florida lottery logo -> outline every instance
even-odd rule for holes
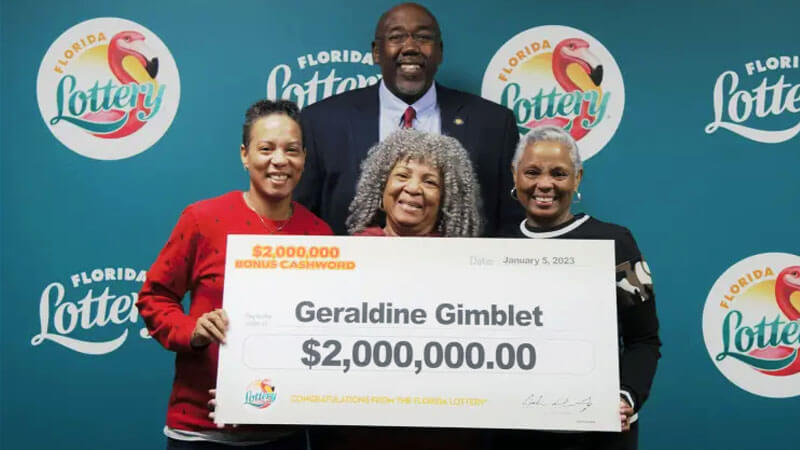
[[[277,395],[275,386],[270,379],[262,379],[251,382],[246,389],[244,403],[259,409],[264,409],[270,406],[276,399]]]
[[[44,288],[39,299],[39,331],[30,341],[32,346],[40,346],[47,341],[64,347],[78,353],[90,355],[101,355],[113,352],[125,343],[129,335],[128,331],[132,327],[138,328],[138,335],[144,339],[149,339],[149,332],[139,320],[138,310],[135,306],[142,283],[146,280],[146,270],[129,267],[105,266],[75,273],[61,279],[53,281]]]
[[[520,134],[524,135],[534,127],[545,125],[556,125],[564,128],[578,141],[582,158],[586,160],[601,150],[611,139],[619,126],[624,107],[624,86],[620,70],[611,54],[599,41],[581,30],[564,26],[549,25],[531,28],[518,34],[504,44],[495,54],[485,72],[482,85],[482,96],[505,106],[514,112]]]
[[[345,48],[341,49],[321,50],[317,52],[306,52],[298,56],[296,60],[274,66],[267,77],[266,96],[270,99],[289,99],[294,101],[301,107],[307,106],[329,97],[349,91],[374,85],[380,81],[381,75],[376,73],[371,52]]]
[[[721,128],[753,141],[763,143],[780,143],[790,140],[800,133],[800,86],[798,74],[800,67],[800,55],[787,55],[775,56],[771,55],[766,57],[743,62],[732,70],[726,70],[719,75],[714,85],[713,94],[713,108],[714,120],[706,125],[705,130],[706,134],[712,134]]]
[[[766,253],[749,257],[730,267],[714,284],[707,298],[703,315],[703,331],[706,346],[710,356],[723,375],[740,388],[757,395],[776,398],[782,398],[800,395],[800,300],[800,256],[782,253]]]
[[[103,160],[113,160],[127,158],[145,151],[159,140],[169,127],[177,111],[180,97],[180,82],[176,64],[168,49],[156,35],[146,28],[132,21],[116,18],[97,18],[82,22],[65,31],[49,48],[40,65],[37,81],[37,98],[41,114],[49,129],[60,142],[73,151],[86,157]]]

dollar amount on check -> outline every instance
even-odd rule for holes
[[[589,241],[277,236],[229,236],[223,301],[230,320],[226,345],[220,346],[216,420],[221,423],[306,424],[547,429],[619,431],[619,386],[613,242]],[[545,258],[571,260],[573,264],[553,265],[535,264]]]
[[[345,353],[351,356],[340,357],[343,345],[340,339],[327,339],[323,343],[313,337],[304,341],[302,345],[303,356],[299,361],[310,369],[316,367],[339,367],[346,373],[353,367],[366,368],[370,367],[381,368],[393,367],[402,368],[411,368],[416,375],[424,369],[437,369],[441,368],[456,369],[489,369],[508,370],[516,368],[529,371],[534,368],[536,361],[536,353],[533,344],[527,342],[516,345],[507,342],[503,342],[490,346],[493,350],[494,359],[487,359],[484,344],[480,342],[466,342],[451,341],[443,343],[436,341],[418,343],[419,350],[415,357],[414,346],[409,340],[396,341],[380,340],[373,342],[364,339],[355,340]]]

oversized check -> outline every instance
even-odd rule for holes
[[[219,354],[217,423],[308,424],[511,428],[620,431],[619,386],[614,250],[612,241],[499,239],[347,237],[232,235],[228,239],[223,302],[230,321],[226,341]]]

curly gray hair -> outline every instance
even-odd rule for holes
[[[452,237],[466,237],[479,235],[482,223],[479,208],[479,195],[480,189],[467,152],[455,138],[413,130],[398,130],[370,149],[368,155],[361,165],[361,173],[357,186],[355,196],[349,207],[350,214],[346,220],[346,224],[349,234],[355,234],[370,226],[380,225],[384,217],[380,210],[381,201],[390,172],[398,162],[412,160],[429,164],[441,171],[442,184],[441,208],[435,230],[443,236]]]

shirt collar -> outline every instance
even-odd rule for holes
[[[396,113],[399,118],[409,106],[414,108],[418,117],[435,108],[437,104],[437,97],[434,82],[426,93],[413,104],[409,105],[397,97],[387,88],[383,79],[381,79],[379,89],[379,94],[380,108],[394,115]]]
[[[522,234],[530,238],[555,238],[566,234],[576,229],[591,218],[589,215],[584,213],[580,213],[564,223],[554,227],[546,228],[533,227],[527,224],[527,219],[523,219],[519,226]]]

